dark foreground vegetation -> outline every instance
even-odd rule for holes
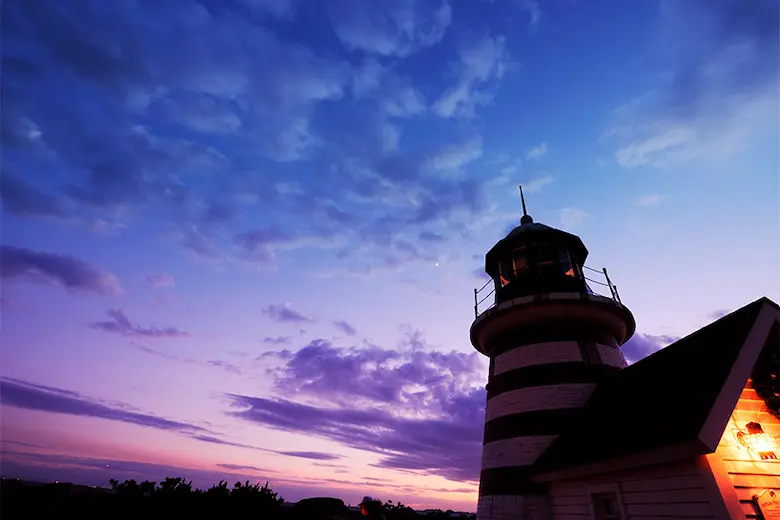
[[[123,482],[110,479],[110,489],[64,483],[38,484],[3,478],[0,490],[0,516],[3,520],[65,518],[77,518],[81,520],[104,519],[148,519],[211,518],[271,520],[344,520],[361,518],[361,511],[348,508],[341,499],[329,498],[311,498],[302,500],[293,505],[287,504],[267,484],[263,485],[237,482],[230,488],[225,480],[206,490],[193,489],[191,483],[181,478],[167,478],[160,482],[127,480]],[[450,511],[432,511],[424,517],[418,512],[400,503],[371,501],[365,509],[369,519],[386,520],[420,519],[433,520],[451,519],[455,515]]]

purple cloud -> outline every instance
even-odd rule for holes
[[[275,345],[285,344],[289,344],[292,338],[288,336],[279,336],[277,337],[267,337],[262,340],[263,343]]]
[[[4,245],[0,249],[0,277],[8,279],[23,278],[36,282],[60,285],[70,291],[78,291],[109,295],[121,294],[121,288],[116,278],[111,274],[75,257],[35,251],[28,249]]]
[[[347,467],[342,464],[322,463],[318,463],[316,462],[312,464],[315,466],[333,468],[340,468],[342,469]]]
[[[343,320],[333,320],[333,325],[348,336],[354,336],[357,332],[355,328],[349,323]]]
[[[458,481],[478,478],[485,396],[484,385],[487,370],[477,353],[442,352],[423,350],[427,346],[418,332],[409,329],[401,350],[387,350],[373,345],[341,349],[322,339],[316,340],[293,354],[273,376],[276,390],[283,395],[297,395],[303,402],[295,402],[285,399],[270,399],[234,394],[229,395],[237,409],[232,415],[273,428],[323,437],[353,448],[370,451],[382,455],[378,466],[436,474]]]
[[[418,238],[422,241],[431,243],[435,244],[445,242],[446,238],[443,235],[429,231],[421,231]]]
[[[717,320],[725,316],[731,312],[731,310],[729,309],[719,309],[708,313],[708,317],[713,320]]]
[[[26,181],[15,172],[10,171],[7,165],[3,165],[0,174],[0,195],[5,209],[18,215],[30,217],[43,217],[68,218],[69,212],[62,197],[51,194]]]
[[[145,281],[150,285],[155,288],[170,287],[174,285],[174,281],[172,277],[168,275],[164,274],[153,274],[145,277]]]
[[[244,409],[233,413],[238,417],[280,430],[320,436],[353,448],[370,451],[381,455],[379,466],[396,469],[411,469],[439,475],[457,481],[478,479],[482,436],[482,425],[485,396],[483,391],[475,390],[468,400],[469,409],[458,415],[475,415],[470,422],[463,422],[453,419],[407,419],[379,409],[352,409],[346,408],[330,409],[296,403],[286,400],[275,400],[238,395],[231,395],[235,405]],[[448,443],[442,443],[441,439],[447,439]]]
[[[162,338],[171,338],[186,337],[190,334],[175,327],[166,327],[162,328],[154,327],[142,327],[131,322],[123,311],[116,309],[111,309],[106,312],[112,319],[108,321],[103,321],[93,322],[89,324],[92,328],[103,331],[129,337]]]
[[[108,405],[71,391],[28,382],[10,378],[0,378],[0,403],[18,408],[71,415],[93,417],[139,425],[164,430],[190,433],[206,431],[203,428],[186,423],[143,413],[128,410],[126,406]]]
[[[220,467],[233,470],[246,470],[259,472],[264,473],[273,473],[274,471],[250,465],[245,465],[222,463],[218,463],[217,466]]]
[[[172,361],[180,362],[185,363],[197,363],[198,361],[192,358],[185,358],[171,354],[147,347],[143,345],[133,345],[133,347],[145,353],[163,358]]]
[[[629,363],[633,363],[659,350],[680,339],[679,337],[664,335],[653,335],[636,333],[631,339],[622,346],[622,350],[626,359]]]
[[[338,455],[321,452],[303,451],[279,451],[276,453],[283,455],[294,457],[317,460],[328,460],[326,461],[342,459],[342,457]]]
[[[262,311],[264,314],[268,315],[270,319],[277,322],[296,323],[312,323],[315,321],[310,317],[295,310],[288,304],[271,304]]]
[[[213,434],[191,434],[190,437],[196,440],[207,443],[244,448],[255,450],[266,451],[272,451],[270,450],[266,450],[262,448],[241,443],[235,442],[212,435]]]
[[[230,373],[238,375],[242,374],[242,371],[240,367],[232,363],[226,361],[220,360],[207,360],[206,364],[223,369]]]

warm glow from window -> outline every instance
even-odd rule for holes
[[[573,269],[573,268],[565,272],[565,275],[568,276],[572,277],[576,277],[575,273]]]
[[[746,425],[746,431],[741,431],[737,433],[737,438],[742,445],[750,451],[759,456],[762,460],[773,459],[777,459],[775,452],[777,448],[777,444],[774,438],[764,432],[760,424],[755,422],[751,422]]]

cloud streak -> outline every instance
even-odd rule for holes
[[[346,321],[342,320],[336,320],[332,323],[336,328],[345,334],[349,336],[354,336],[357,332],[354,326]]]
[[[25,279],[34,282],[61,286],[71,292],[82,292],[106,295],[116,295],[122,292],[121,286],[115,276],[85,261],[72,256],[42,252],[3,244],[0,248],[0,277],[7,279]]]
[[[542,141],[541,143],[529,149],[526,153],[526,159],[531,160],[537,160],[543,157],[547,154],[548,150],[547,143]]]
[[[155,288],[172,287],[174,284],[174,278],[166,274],[153,274],[145,277],[145,281],[151,286]]]
[[[402,0],[386,4],[377,5],[351,2],[347,0],[334,0],[326,3],[333,28],[339,38],[349,50],[360,50],[380,55],[404,57],[421,49],[439,43],[451,22],[452,10],[446,0]]]
[[[192,433],[203,432],[203,428],[187,423],[164,418],[153,415],[136,412],[101,403],[74,392],[53,387],[28,382],[10,378],[0,378],[0,402],[4,405],[31,410],[105,419],[163,430]]]
[[[313,318],[294,309],[288,304],[271,304],[261,311],[271,319],[271,320],[282,323],[306,324],[315,322]]]
[[[457,79],[454,86],[446,90],[436,101],[433,106],[433,110],[441,117],[473,117],[477,106],[492,104],[496,83],[501,80],[511,64],[508,52],[505,47],[505,39],[499,36],[495,37],[488,36],[462,46],[458,52],[459,60],[452,64],[452,69]]]
[[[148,338],[152,339],[161,338],[180,338],[190,336],[187,332],[181,330],[175,327],[143,327],[130,321],[126,314],[121,309],[110,309],[106,312],[111,319],[106,321],[96,321],[89,324],[94,329],[127,337]]]

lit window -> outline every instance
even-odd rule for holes
[[[616,493],[596,493],[591,495],[593,507],[594,516],[596,520],[622,520],[622,516],[620,510]]]
[[[522,276],[527,272],[529,267],[529,263],[527,258],[526,247],[518,248],[514,253],[513,258],[515,270],[517,276]]]
[[[513,265],[511,257],[501,261],[499,267],[499,280],[502,287],[508,285],[514,278]]]
[[[560,250],[558,254],[558,259],[560,268],[563,273],[567,276],[576,277],[576,273],[574,268],[571,263],[568,251],[564,250]]]

